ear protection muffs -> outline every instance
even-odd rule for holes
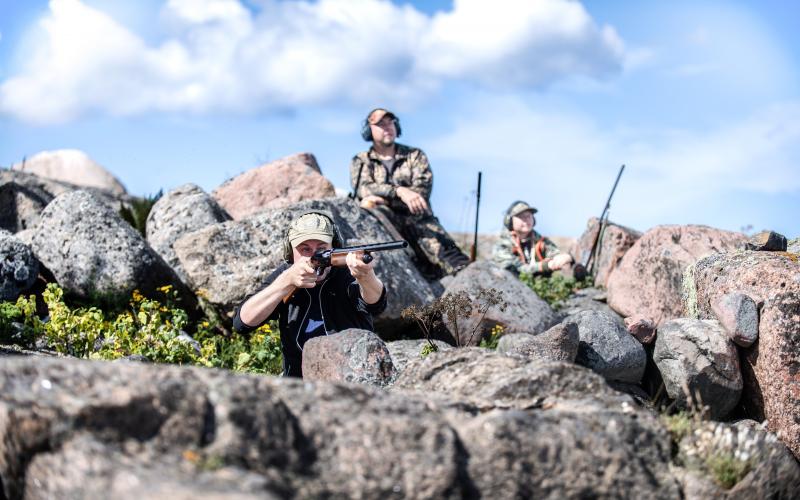
[[[516,204],[525,202],[522,200],[516,200],[511,203],[505,212],[503,222],[504,226],[509,230],[513,230],[511,211]]]
[[[292,220],[295,220],[305,215],[312,214],[317,214],[328,218],[331,222],[333,230],[333,236],[331,244],[333,248],[341,248],[345,246],[345,240],[341,235],[335,222],[334,216],[330,211],[322,209],[311,209],[300,213]],[[287,227],[282,243],[283,260],[291,264],[293,261],[293,254],[291,245],[288,238],[289,230]]]
[[[376,108],[369,112],[367,116],[362,123],[361,134],[362,139],[367,142],[372,142],[373,140],[372,134],[370,126],[368,119],[371,114],[377,109],[384,109],[382,108]],[[396,136],[400,137],[402,133],[400,123],[398,118],[392,114],[394,124],[397,133]]]

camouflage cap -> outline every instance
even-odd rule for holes
[[[520,201],[511,206],[508,212],[508,216],[513,217],[527,211],[530,211],[535,214],[538,210],[524,202],[525,201]]]
[[[292,222],[289,228],[288,235],[288,241],[293,248],[305,241],[315,239],[330,244],[333,242],[334,230],[332,221],[326,216],[316,213],[309,213],[302,216]]]

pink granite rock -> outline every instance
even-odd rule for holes
[[[655,340],[656,334],[656,328],[655,324],[651,319],[640,316],[632,316],[624,319],[624,323],[629,333],[635,337],[641,344],[651,344]]]
[[[758,340],[749,348],[743,349],[741,366],[744,382],[742,400],[749,414],[760,420],[767,419],[769,430],[776,433],[790,449],[796,457],[800,457],[800,366],[800,263],[796,254],[769,252],[742,251],[733,253],[714,255],[700,260],[687,271],[686,299],[688,312],[700,318],[714,318],[712,303],[727,294],[740,293],[747,295],[757,303],[763,303],[758,324]]]
[[[217,201],[236,221],[268,208],[280,208],[303,200],[327,198],[335,196],[335,189],[331,182],[321,174],[316,160],[311,153],[300,153],[283,158],[248,171],[227,181],[211,194]]]
[[[639,315],[652,319],[657,326],[670,319],[683,316],[684,308],[681,293],[683,272],[688,266],[706,255],[733,250],[747,239],[742,234],[696,225],[681,226],[675,225],[656,226],[644,234],[628,251],[608,279],[608,305],[624,317]]]

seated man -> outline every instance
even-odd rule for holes
[[[284,262],[267,279],[263,288],[243,301],[236,311],[233,323],[234,331],[247,334],[269,320],[278,319],[283,356],[284,376],[302,377],[302,352],[304,343],[311,338],[330,334],[350,328],[373,329],[372,316],[383,312],[387,305],[385,288],[374,272],[375,259],[367,265],[354,252],[346,256],[346,267],[328,267],[319,277],[309,260],[317,250],[343,247],[344,243],[334,224],[332,215],[324,211],[311,211],[303,214],[290,224],[284,243]]]
[[[429,200],[432,188],[432,174],[427,157],[420,149],[410,147],[394,142],[401,133],[399,121],[395,115],[387,110],[378,108],[369,113],[363,124],[362,139],[373,143],[371,149],[358,154],[352,159],[350,167],[351,181],[355,197],[361,200],[361,207],[379,210],[409,243],[414,250],[421,271],[429,278],[437,279],[444,274],[454,274],[469,263],[469,258],[462,252],[432,213]]]
[[[532,275],[543,274],[547,275],[556,270],[567,270],[571,265],[574,259],[567,253],[562,253],[554,243],[533,230],[536,221],[534,215],[538,210],[521,201],[515,201],[507,210],[504,217],[504,229],[494,246],[492,260],[499,265],[517,275],[524,272]]]

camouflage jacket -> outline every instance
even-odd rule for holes
[[[550,240],[533,231],[530,238],[520,241],[520,245],[524,258],[524,262],[514,250],[514,240],[511,231],[503,230],[493,248],[492,261],[517,275],[524,271],[533,274],[539,274],[549,271],[547,264],[550,259],[561,252],[555,244]],[[534,249],[538,244],[540,252]]]
[[[409,188],[421,195],[429,202],[433,181],[433,177],[427,157],[424,152],[419,149],[396,143],[395,163],[391,174],[373,149],[359,153],[352,160],[350,166],[351,186],[354,190],[358,181],[358,190],[356,194],[359,200],[370,195],[376,195],[387,199],[390,208],[403,213],[408,213],[407,207],[396,194],[396,188],[401,186]]]

